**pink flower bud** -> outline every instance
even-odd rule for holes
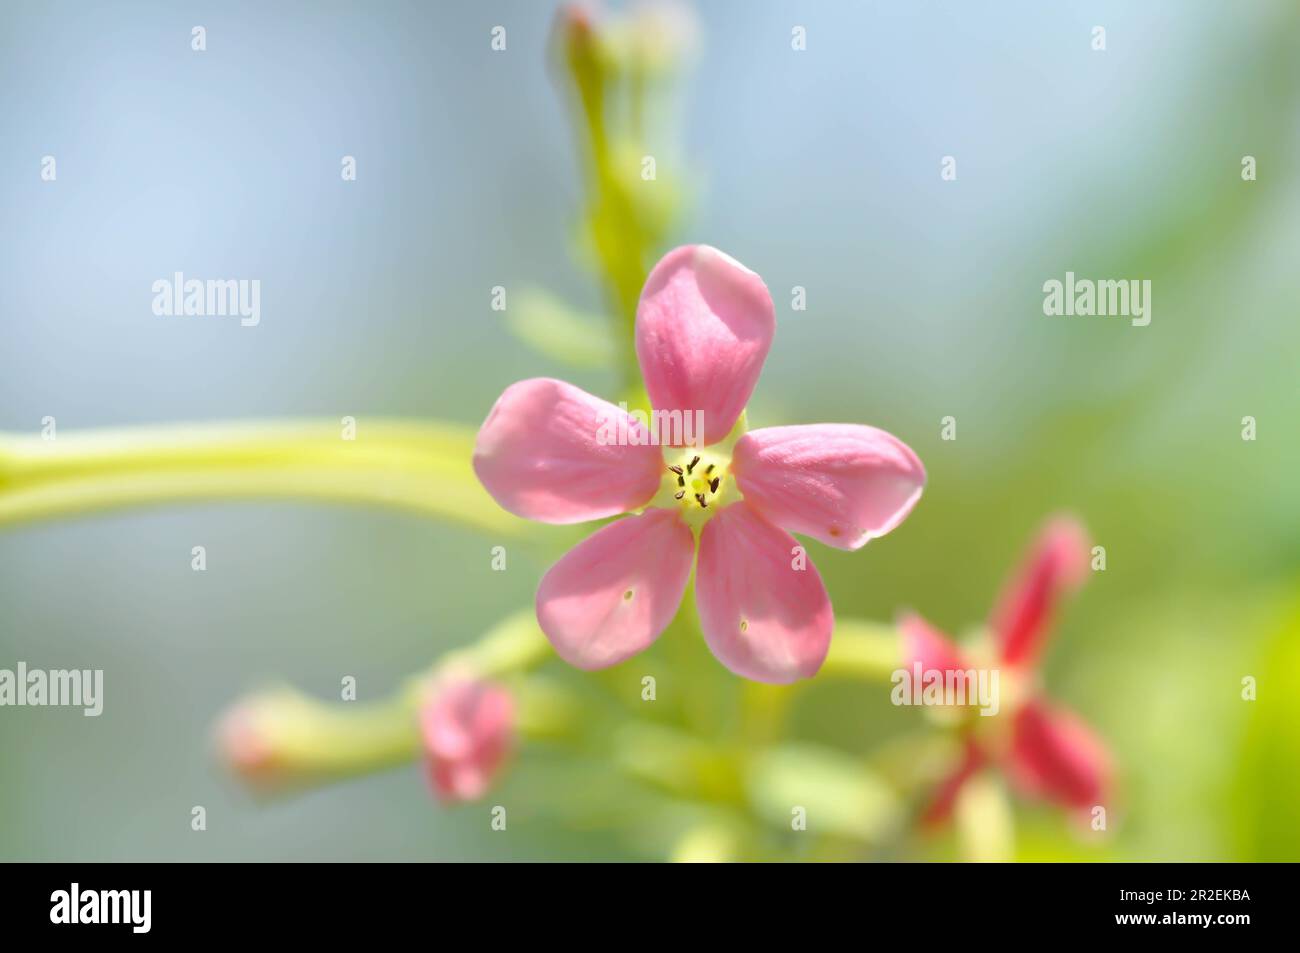
[[[482,797],[489,789],[502,768],[514,744],[515,702],[508,691],[499,685],[467,677],[450,677],[436,684],[420,709],[419,719],[431,784],[438,797],[445,802],[469,801]]]
[[[218,756],[228,769],[242,780],[256,787],[274,786],[283,778],[285,766],[275,739],[275,723],[278,719],[278,699],[273,696],[255,696],[241,701],[226,711],[217,724],[215,738]]]

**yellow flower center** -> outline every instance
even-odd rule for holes
[[[707,448],[665,448],[665,476],[659,492],[651,505],[666,507],[677,507],[684,522],[697,530],[716,512],[725,506],[740,500],[742,496],[729,474],[731,459],[727,448],[717,445]]]

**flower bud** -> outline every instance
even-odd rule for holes
[[[514,699],[508,691],[499,685],[471,677],[449,676],[435,685],[420,708],[419,721],[431,784],[437,796],[445,803],[479,799],[489,790],[513,748],[516,713]]]

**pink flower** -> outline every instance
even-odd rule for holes
[[[445,802],[477,800],[486,793],[503,766],[513,746],[515,715],[514,701],[509,692],[501,686],[472,678],[452,676],[436,685],[419,711],[419,720],[431,784],[438,797]]]
[[[819,574],[789,532],[805,534],[837,548],[853,550],[899,525],[921,495],[926,473],[917,456],[897,438],[871,427],[848,424],[776,427],[739,434],[738,422],[756,384],[775,332],[774,304],[760,277],[714,247],[683,246],[667,254],[649,275],[637,309],[636,350],[654,416],[633,415],[560,380],[532,379],[513,384],[497,401],[478,434],[473,463],[478,477],[497,502],[515,515],[561,525],[632,513],[597,530],[557,562],[542,578],[535,601],[539,624],[563,659],[588,671],[614,665],[648,648],[674,617],[695,567],[697,605],[705,637],[713,654],[734,673],[757,681],[783,684],[817,673],[828,651],[833,625],[833,610]]]
[[[1008,585],[989,622],[993,643],[990,654],[1000,673],[1004,699],[1010,687],[1010,698],[997,730],[984,731],[983,718],[974,717],[964,737],[962,760],[936,792],[922,820],[933,825],[947,819],[966,780],[989,765],[1001,765],[1022,792],[1077,810],[1099,804],[1110,785],[1110,757],[1104,745],[1075,714],[1046,700],[1036,684],[1038,664],[1059,598],[1080,586],[1088,570],[1089,546],[1084,528],[1068,518],[1058,517],[1044,527],[1022,570]],[[917,615],[906,615],[901,621],[907,665],[919,662],[925,671],[967,671],[978,666],[961,650]]]

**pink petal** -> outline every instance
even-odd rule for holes
[[[663,257],[649,275],[641,295],[636,319],[636,349],[647,390],[656,411],[681,411],[684,418],[693,413],[701,413],[705,445],[719,442],[730,432],[750,398],[774,336],[775,314],[771,297],[760,277],[717,249],[704,245],[679,247]]]
[[[437,685],[420,709],[419,718],[431,785],[443,801],[473,800],[485,794],[502,767],[513,745],[515,712],[513,698],[503,687],[477,679],[455,677]]]
[[[928,827],[939,826],[946,822],[950,817],[961,789],[969,779],[981,770],[988,763],[985,754],[972,740],[967,739],[964,744],[961,760],[956,767],[939,785],[921,816],[922,825]]]
[[[538,377],[510,385],[497,401],[478,432],[472,466],[483,485],[502,507],[521,517],[549,523],[566,524],[608,517],[641,507],[651,499],[661,483],[664,466],[661,448],[649,444],[649,433],[621,409],[563,381]]]
[[[1009,768],[1012,776],[1026,793],[1048,799],[1069,807],[1090,807],[1100,803],[1107,789],[1110,772],[1109,756],[1104,745],[1078,716],[1066,710],[1052,707],[1041,701],[1031,701],[1016,712]]]
[[[970,668],[958,647],[921,617],[911,612],[900,617],[898,624],[903,639],[902,652],[904,663],[910,668],[916,662],[920,662],[924,671],[964,671]]]
[[[701,534],[696,588],[698,608],[705,637],[712,652],[730,671],[755,681],[782,684],[815,675],[828,653],[833,625],[833,611],[820,575],[797,542],[787,533],[767,522],[744,501],[723,508],[705,524]]]
[[[842,549],[855,549],[893,529],[905,518],[920,497],[926,480],[925,469],[913,451],[889,433],[872,427],[847,423],[765,428],[746,433],[736,444],[731,468],[746,499],[776,525]]]
[[[475,764],[433,763],[429,770],[429,777],[435,791],[440,799],[447,803],[465,802],[478,800],[487,794],[491,788],[494,777]]]
[[[535,598],[538,623],[561,657],[578,668],[589,670],[609,667],[644,650],[664,631],[676,612],[688,583],[694,551],[693,535],[674,509],[651,508],[642,515],[626,517],[603,527],[569,551],[544,575]]]
[[[1080,524],[1067,517],[1056,517],[1043,528],[1026,562],[1003,593],[991,622],[1004,661],[1010,664],[1033,663],[1042,647],[1060,597],[1078,587],[1086,576],[1090,551],[1086,532]]]

